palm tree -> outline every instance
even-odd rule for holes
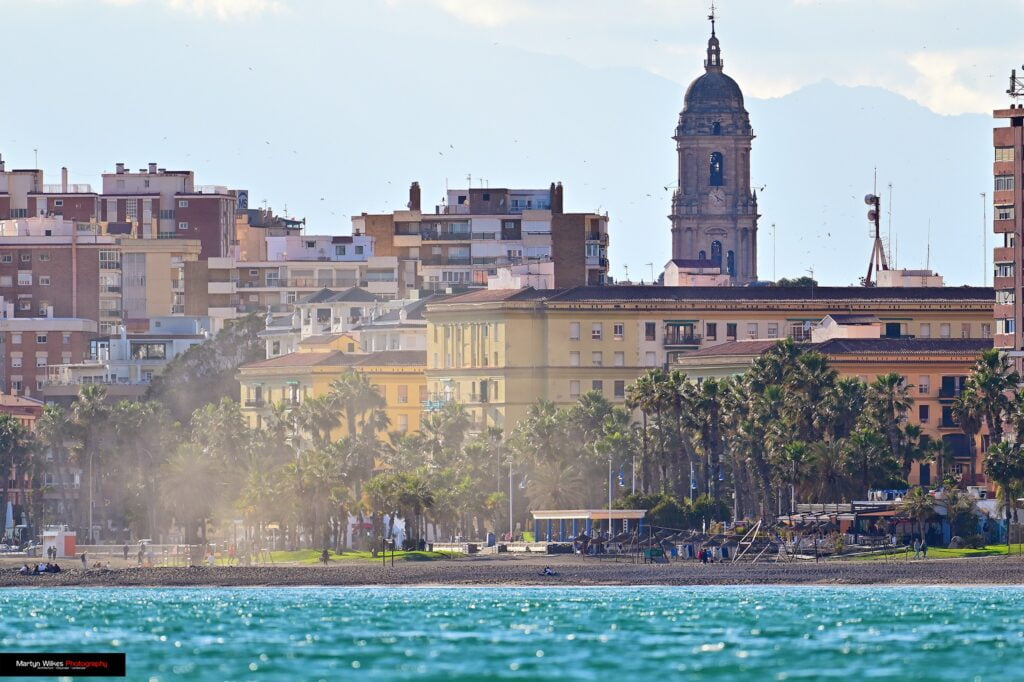
[[[6,523],[10,479],[17,473],[19,479],[24,479],[24,470],[25,461],[30,445],[30,435],[20,421],[12,415],[6,414],[0,414],[0,475],[3,479],[0,489],[0,537],[6,537],[7,530]]]
[[[341,425],[340,415],[334,401],[328,396],[306,398],[296,410],[296,422],[309,434],[314,447],[321,448],[330,443],[331,432]]]
[[[971,460],[975,462],[976,438],[984,422],[986,410],[985,405],[980,393],[972,385],[968,385],[954,400],[951,406],[951,416],[963,432],[967,436]]]
[[[398,505],[409,512],[405,516],[407,522],[407,534],[414,538],[414,546],[418,548],[424,524],[423,519],[424,512],[434,506],[434,494],[425,475],[420,471],[402,474],[397,493]],[[415,535],[408,527],[410,516],[415,520]]]
[[[1007,544],[1010,545],[1010,528],[1011,518],[1016,516],[1016,500],[1024,483],[1024,456],[1016,445],[1001,441],[992,445],[987,451],[984,463],[985,475],[997,485],[997,497],[1000,507],[1004,511],[1007,527]]]
[[[546,460],[538,463],[527,483],[526,495],[533,507],[540,509],[568,509],[581,507],[586,497],[586,485],[577,465],[573,464],[566,465],[555,461]]]
[[[1009,411],[1010,401],[1008,395],[1021,381],[1021,377],[1013,368],[1012,362],[1007,355],[994,348],[983,352],[979,357],[966,385],[977,391],[984,408],[984,417],[992,442],[997,443],[1002,440],[1004,415]]]
[[[854,431],[847,440],[845,449],[848,473],[858,482],[858,493],[866,500],[873,483],[888,479],[895,475],[896,463],[888,449],[886,439],[877,431],[867,428],[861,428]]]
[[[72,406],[71,415],[79,443],[78,466],[86,470],[87,490],[86,494],[81,496],[81,502],[87,511],[86,518],[89,524],[88,532],[85,536],[91,544],[93,540],[93,524],[94,502],[93,498],[96,493],[96,480],[100,485],[102,494],[104,463],[99,455],[103,450],[102,446],[109,409],[105,402],[106,398],[106,389],[101,385],[92,384],[83,386]]]
[[[903,428],[907,414],[913,402],[905,378],[896,372],[878,376],[868,387],[866,407],[864,414],[867,428],[873,428],[882,433],[887,440],[891,451],[901,462],[904,478],[909,477],[913,460],[908,456],[906,434]]]
[[[923,488],[918,486],[909,490],[907,494],[903,499],[899,506],[900,510],[907,514],[911,518],[917,520],[919,525],[920,537],[925,539],[924,523],[935,516],[935,502],[934,498],[925,492]]]
[[[348,436],[353,436],[359,432],[360,420],[369,412],[376,408],[384,408],[386,404],[384,399],[370,381],[368,375],[349,369],[343,373],[341,377],[331,382],[329,396],[334,405],[344,413]]]
[[[215,461],[205,453],[194,443],[187,442],[181,444],[164,464],[160,473],[164,500],[168,505],[175,517],[185,529],[186,544],[192,545],[194,540],[199,539],[205,545],[206,521],[209,517],[216,494],[216,485],[218,473]],[[194,529],[200,528],[199,538],[195,538]]]
[[[73,426],[66,411],[56,404],[49,403],[44,406],[43,412],[36,424],[36,432],[41,446],[48,450],[52,455],[56,465],[59,486],[62,514],[70,514],[71,527],[78,527],[79,521],[77,510],[77,505],[69,505],[67,494],[69,477],[68,466],[68,445],[72,438]]]
[[[843,466],[847,444],[841,441],[819,441],[809,446],[806,464],[801,473],[803,478],[801,486],[802,492],[807,498],[828,503],[848,502],[854,489],[854,485]]]

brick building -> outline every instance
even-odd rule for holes
[[[0,319],[0,391],[14,395],[40,396],[47,382],[49,365],[81,362],[90,356],[90,341],[95,337],[97,326],[95,320],[65,317],[13,317],[13,304],[3,300],[5,317]]]
[[[993,285],[995,290],[996,304],[994,310],[996,333],[994,339],[996,347],[1010,352],[1019,370],[1024,366],[1024,324],[1022,266],[1022,252],[1024,229],[1024,105],[1012,105],[1008,108],[994,111],[994,118],[1007,121],[1009,125],[995,127],[993,131],[994,158],[993,165],[994,184],[993,195],[993,229],[997,237],[997,246],[993,249],[994,269]]]

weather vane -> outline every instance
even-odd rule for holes
[[[713,1],[710,6],[710,13],[707,18],[710,20],[712,27],[712,35],[715,35],[715,6]]]

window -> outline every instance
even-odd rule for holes
[[[404,432],[408,431],[408,415],[400,414],[397,419],[397,427],[399,431]]]
[[[970,338],[970,323],[961,323],[961,338]]]
[[[12,356],[11,361],[11,368],[22,368],[22,356]]]
[[[655,322],[645,322],[645,341],[656,341],[656,332],[657,326]]]
[[[997,162],[1010,162],[1014,161],[1014,147],[995,147],[995,156],[994,160]]]
[[[717,340],[717,323],[710,323],[706,323],[706,339],[712,341]]]
[[[356,245],[355,248],[355,254],[358,255],[362,255],[364,252],[364,246],[360,245]]]
[[[574,398],[578,398],[580,395],[580,381],[576,380],[570,380],[569,385],[569,393],[570,397]]]
[[[924,424],[928,423],[929,419],[929,405],[922,404],[918,406],[918,419],[919,423]]]
[[[47,356],[44,354],[40,355],[37,355],[36,360],[36,368],[46,368],[48,363]]]
[[[726,328],[726,333],[727,339],[731,340],[735,340],[737,335],[737,323],[727,323]]]
[[[22,252],[20,255],[20,261],[23,263],[32,263],[32,254],[29,252]]]
[[[408,386],[404,385],[399,385],[397,388],[397,403],[402,404],[408,403]]]
[[[657,366],[657,356],[655,351],[647,351],[645,354],[645,367],[653,367]]]
[[[19,310],[24,311],[29,311],[32,309],[32,305],[31,300],[23,300],[19,302]]]
[[[120,263],[119,252],[114,250],[101,250],[99,253],[100,269],[119,269]]]
[[[995,208],[995,220],[1013,220],[1015,216],[1014,207],[1013,205],[997,205]]]
[[[0,276],[0,287],[8,287],[13,286],[13,278],[8,275]]]
[[[779,327],[777,323],[768,323],[767,328],[767,337],[773,339],[778,338],[779,332]]]
[[[22,390],[22,380],[12,380],[11,385],[12,393],[17,394]]]
[[[570,340],[576,341],[580,340],[581,326],[579,322],[570,322],[570,331],[569,336]]]
[[[126,220],[129,222],[134,222],[137,218],[137,200],[133,199],[125,200],[125,210]]]
[[[613,326],[613,334],[614,340],[623,340],[624,332],[624,323],[615,323]]]
[[[163,209],[159,211],[159,220],[171,220],[175,217],[173,209]]]
[[[43,344],[47,343],[47,335],[44,333],[40,333],[36,335],[36,343],[39,344]]]
[[[593,380],[591,390],[599,393],[603,393],[603,380]]]
[[[51,286],[51,277],[47,275],[41,275],[39,278],[39,286]]]
[[[17,282],[19,286],[32,286],[32,272],[18,272],[18,280]]]
[[[310,249],[316,248],[316,241],[314,240],[304,240],[304,242],[305,248]]]
[[[625,355],[623,351],[615,351],[614,356],[614,366],[621,367],[625,365]]]
[[[950,338],[951,332],[951,325],[948,323],[942,323],[940,326],[940,338]]]
[[[922,338],[931,338],[931,327],[930,323],[921,323],[919,326],[919,336]]]
[[[997,175],[995,178],[995,191],[1005,191],[1014,189],[1014,175]]]
[[[996,265],[995,272],[995,277],[1014,277],[1014,265],[1011,263],[1000,263]]]
[[[991,338],[991,323],[981,323],[981,338]]]
[[[592,326],[591,336],[592,340],[602,340],[602,335],[603,327],[602,323],[593,323]]]
[[[346,256],[346,245],[335,245],[335,256]]]
[[[569,354],[569,366],[580,366],[580,351],[571,351]]]
[[[724,186],[724,158],[721,152],[714,152],[710,155],[709,164],[709,186]]]
[[[54,206],[57,207],[63,207],[64,203],[64,199],[55,199],[54,202]]]
[[[11,344],[22,344],[22,333],[13,333],[11,336]]]
[[[614,397],[620,399],[625,397],[625,380],[615,380],[614,383]]]
[[[9,253],[0,254],[0,263],[7,264],[13,263],[13,255]]]
[[[758,323],[748,323],[747,334],[749,339],[754,339],[758,338]]]
[[[41,262],[47,262],[50,260],[50,256],[48,252],[42,252],[38,254],[38,260]]]
[[[181,231],[187,231],[189,228],[189,223],[187,222],[178,222],[178,230]]]
[[[926,375],[921,375],[918,379],[918,391],[920,395],[928,395],[930,392],[930,376]]]
[[[592,366],[598,367],[603,366],[603,353],[600,351],[592,351]]]
[[[186,208],[190,205],[189,204],[188,200],[179,200],[178,203],[178,208]]]
[[[809,341],[811,337],[811,325],[810,321],[806,321],[802,322],[795,322],[790,325],[790,330],[789,332],[794,341]]]

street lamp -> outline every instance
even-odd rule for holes
[[[513,538],[513,460],[510,456],[509,461],[509,542],[512,542]]]
[[[611,516],[612,502],[612,455],[609,451],[608,460],[609,469],[608,470],[609,474],[608,479],[608,539],[610,540],[612,536],[612,520]]]

